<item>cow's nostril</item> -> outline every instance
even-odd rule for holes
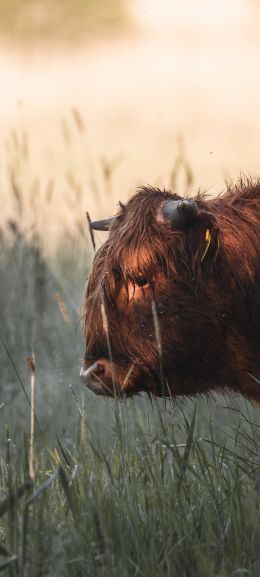
[[[104,373],[104,366],[100,363],[96,362],[86,369],[83,366],[80,371],[80,376],[83,382],[84,382],[87,384],[90,379],[91,379],[92,375],[97,375],[103,373]]]

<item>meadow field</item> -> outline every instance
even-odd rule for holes
[[[254,577],[260,576],[260,408],[235,395],[214,395],[189,399],[151,400],[144,395],[124,400],[99,398],[82,386],[79,375],[84,349],[81,321],[84,288],[94,255],[85,212],[94,218],[112,215],[118,202],[127,200],[138,184],[161,185],[189,194],[200,186],[214,192],[223,190],[225,178],[238,177],[240,169],[259,175],[259,117],[256,113],[260,91],[260,83],[255,75],[258,43],[250,27],[258,22],[243,0],[232,3],[236,17],[233,24],[231,8],[223,22],[208,11],[209,27],[204,30],[205,0],[197,0],[203,11],[186,14],[183,4],[171,30],[163,11],[154,12],[145,37],[129,18],[129,3],[113,0],[108,11],[104,0],[77,1],[77,12],[69,1],[56,2],[0,2],[0,117],[2,130],[0,139],[0,573],[9,577]],[[135,1],[134,6],[145,20],[147,0]],[[225,83],[225,96],[220,82],[232,70],[232,83]],[[103,233],[94,233],[97,249],[105,238]],[[210,47],[208,54],[200,37],[203,29]],[[34,419],[31,410],[32,381],[35,386]],[[155,31],[161,15],[163,36]],[[213,65],[215,75],[210,84],[207,77]],[[232,24],[233,44],[227,54]],[[193,18],[197,27],[192,37],[190,33]],[[245,76],[241,88],[241,57]],[[32,420],[35,427],[34,439],[31,435]],[[254,76],[255,91],[249,91]],[[217,33],[221,29],[221,48]],[[87,43],[80,44],[87,33]]]

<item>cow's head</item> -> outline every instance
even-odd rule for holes
[[[218,335],[216,315],[223,303],[219,301],[211,308],[216,291],[213,270],[219,247],[217,222],[213,214],[207,210],[207,203],[200,197],[185,200],[168,192],[148,187],[141,189],[112,219],[91,223],[94,229],[109,231],[108,239],[96,254],[86,290],[84,308],[84,328],[86,339],[86,352],[81,373],[82,380],[96,393],[105,395],[122,394],[130,395],[143,391],[157,395],[173,395],[191,393],[206,387],[203,375],[214,352],[214,343]]]

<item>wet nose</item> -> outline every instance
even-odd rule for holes
[[[93,375],[97,375],[101,373],[104,373],[104,368],[101,363],[95,362],[94,363],[87,367],[81,367],[80,374],[81,380],[85,383],[83,384],[88,384],[90,380]]]
[[[86,386],[97,394],[104,394],[108,396],[114,396],[115,394],[114,390],[113,371],[112,364],[109,359],[102,357],[104,358],[99,358],[93,362],[91,361],[85,360],[82,367],[80,371],[80,376],[82,381]]]

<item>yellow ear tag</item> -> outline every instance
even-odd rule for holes
[[[209,229],[206,229],[205,238],[206,246],[203,255],[201,259],[201,263],[203,261],[206,255],[210,245],[211,239],[211,234]]]

